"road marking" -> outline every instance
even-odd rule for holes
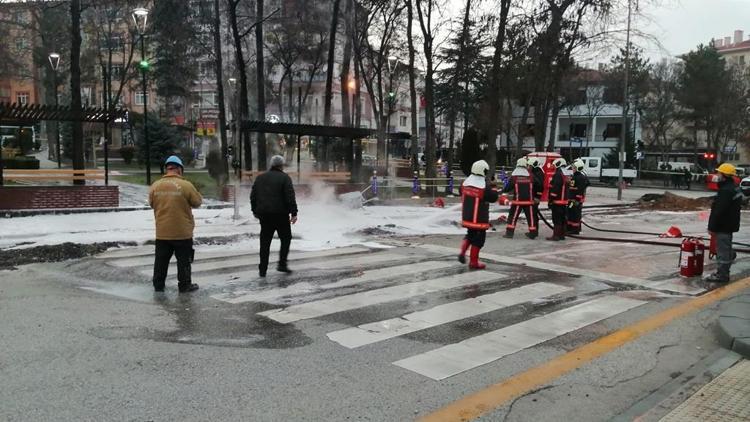
[[[412,313],[396,318],[375,322],[328,333],[328,338],[346,347],[351,349],[448,323],[468,318],[537,299],[562,293],[574,289],[549,283],[542,282],[450,303],[441,305],[422,311]]]
[[[288,323],[322,316],[373,305],[455,288],[503,279],[507,275],[486,271],[479,272],[469,272],[456,275],[404,284],[311,302],[295,305],[280,309],[275,309],[258,313],[281,323]]]
[[[261,258],[256,254],[242,254],[245,255],[237,258],[231,258],[233,255],[227,255],[230,259],[219,260],[206,262],[201,262],[197,260],[192,265],[192,272],[195,273],[249,266],[259,264]],[[290,255],[290,261],[295,261],[307,259],[335,256],[369,252],[369,249],[361,247],[348,247],[344,248],[340,248],[317,251],[301,252]],[[269,262],[277,262],[278,253],[274,253],[269,258]],[[139,272],[146,275],[152,274],[153,269],[144,269]],[[177,267],[175,262],[170,264],[170,271],[176,271]]]
[[[437,271],[460,265],[453,262],[427,261],[417,263],[364,271],[358,276],[346,278],[332,283],[320,284],[305,282],[295,283],[286,287],[257,291],[247,291],[222,294],[212,296],[212,298],[234,304],[249,302],[270,302],[288,296],[296,296],[327,290],[364,284],[364,283],[388,279],[396,276],[405,277],[428,271]]]
[[[406,261],[419,259],[424,257],[404,253],[400,253],[382,252],[384,253],[376,253],[357,255],[350,258],[335,259],[324,261],[303,262],[295,263],[291,269],[299,273],[305,270],[323,269],[363,268],[370,265],[387,263],[396,264],[402,264]],[[220,284],[238,280],[243,281],[258,278],[258,269],[218,274],[208,273],[199,273],[193,275],[193,281],[199,283]],[[258,261],[247,262],[247,267],[254,264],[257,265]],[[277,262],[275,258],[268,261],[271,263]],[[272,265],[268,268],[272,273],[274,268]],[[172,277],[177,277],[173,271]]]
[[[612,296],[607,296],[557,311],[453,344],[395,362],[396,365],[436,380],[441,380],[494,361],[506,356],[574,331],[647,303],[643,301]]]
[[[750,278],[746,278],[687,301],[623,328],[544,363],[454,402],[418,420],[424,422],[455,421],[469,421],[496,410],[508,402],[546,384],[623,345],[661,328],[674,320],[699,310],[750,287]]]
[[[519,258],[483,253],[481,258],[500,263],[526,266],[537,269],[587,277],[622,284],[632,285],[665,291],[669,291],[683,294],[696,295],[703,293],[706,289],[686,285],[683,281],[678,279],[670,280],[659,280],[655,281],[625,276],[609,273],[542,262]],[[455,250],[444,246],[428,244],[421,244],[419,248],[434,252],[447,253]]]

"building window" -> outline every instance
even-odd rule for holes
[[[407,125],[407,117],[405,116],[400,116],[400,126],[402,127],[406,127]]]
[[[111,67],[111,71],[110,80],[115,81],[117,81],[121,79],[124,71],[124,68],[122,64],[112,64]]]
[[[622,125],[619,123],[615,123],[611,124],[607,124],[607,126],[603,134],[603,137],[605,140],[609,138],[620,138]]]
[[[204,79],[215,79],[214,74],[215,76],[214,70],[214,66],[212,62],[205,61],[198,63],[198,74],[199,78]]]
[[[216,92],[212,91],[203,91],[199,93],[199,104],[201,108],[213,108],[217,107],[217,101],[216,96],[217,96]]]
[[[739,64],[742,66],[746,65],[745,64],[745,56],[743,55],[741,56],[739,56]]]
[[[571,136],[575,138],[584,138],[586,137],[586,133],[587,125],[585,124],[572,124],[571,127]]]
[[[25,105],[29,103],[30,96],[30,92],[17,92],[16,95],[16,102],[21,105]]]
[[[140,105],[140,106],[144,105],[144,96],[142,92],[136,92],[134,96],[134,99],[135,105]],[[148,94],[146,94],[145,98],[147,104],[149,101]]]

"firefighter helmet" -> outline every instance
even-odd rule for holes
[[[535,168],[540,166],[541,164],[539,157],[531,157],[529,158],[528,159],[528,165]]]
[[[734,165],[727,163],[723,163],[717,168],[717,172],[718,172],[725,175],[731,176],[735,176],[737,175],[736,168]]]
[[[488,163],[484,160],[481,160],[474,162],[471,168],[471,174],[472,174],[484,177],[486,176],[488,171],[489,171],[489,167]]]
[[[578,171],[583,171],[584,167],[585,169],[585,164],[583,160],[579,158],[575,159],[572,164],[574,168]]]
[[[553,161],[553,164],[555,168],[559,168],[564,167],[567,163],[565,159],[563,158],[558,158]]]
[[[528,166],[528,162],[527,162],[526,158],[522,157],[517,160],[516,167],[524,167],[524,168]]]

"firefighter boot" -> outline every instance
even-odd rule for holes
[[[514,230],[512,229],[506,229],[506,233],[502,236],[505,238],[510,238],[512,239],[514,235]]]
[[[530,239],[536,239],[538,235],[538,232],[536,231],[533,231],[525,233],[525,236]]]
[[[466,260],[465,255],[470,245],[470,241],[467,239],[463,239],[462,244],[461,242],[460,252],[458,256],[458,260],[460,263],[465,264]]]
[[[475,246],[471,246],[470,255],[470,261],[469,268],[474,269],[481,270],[486,268],[485,264],[479,262],[479,254],[480,248]]]
[[[551,237],[547,237],[546,240],[553,241],[557,241],[561,240],[560,235],[561,232],[560,227],[559,225],[555,225],[553,228],[553,234]]]
[[[559,240],[564,240],[566,239],[565,235],[566,235],[567,228],[566,230],[566,225],[561,225],[559,229],[559,235],[558,233]]]

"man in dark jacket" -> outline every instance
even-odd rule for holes
[[[260,238],[260,254],[259,275],[265,278],[269,259],[270,245],[275,231],[278,233],[281,243],[277,268],[279,272],[292,273],[286,264],[292,237],[290,224],[296,223],[298,211],[295,194],[291,178],[282,170],[286,160],[281,156],[277,155],[271,158],[270,169],[256,178],[252,188],[250,198],[253,215],[260,220],[261,227]]]
[[[706,278],[705,281],[712,282],[726,283],[729,281],[730,269],[734,256],[732,245],[733,233],[739,231],[741,207],[743,196],[740,190],[735,184],[733,177],[736,176],[736,169],[732,164],[724,163],[718,167],[717,172],[719,173],[718,192],[713,202],[709,219],[708,230],[715,239],[717,248],[717,271]]]
[[[533,157],[529,159],[533,181],[533,185],[534,201],[533,210],[534,226],[538,228],[540,219],[539,214],[539,205],[543,196],[545,180],[546,176],[541,166],[541,160],[537,157]]]

